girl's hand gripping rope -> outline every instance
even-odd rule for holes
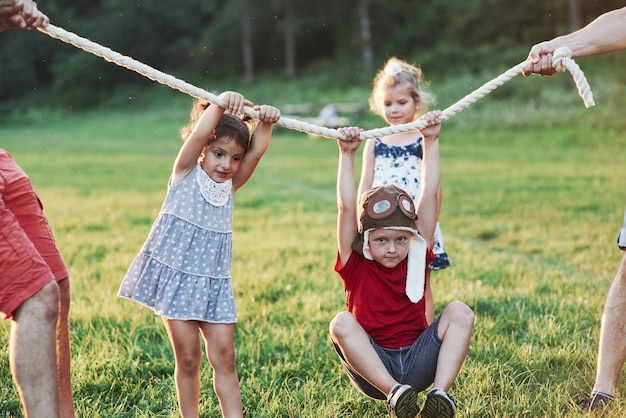
[[[248,106],[248,107],[252,106],[252,102],[244,98],[244,96],[239,93],[230,91],[222,92],[219,97],[224,101],[224,107],[225,112],[230,113],[236,115],[241,115],[244,111],[244,107]]]
[[[255,105],[254,110],[258,112],[258,119],[262,122],[266,124],[274,124],[280,119],[281,115],[280,111],[278,108],[268,105],[261,105],[256,107]]]
[[[361,144],[361,140],[360,135],[363,129],[356,127],[346,127],[338,129],[338,133],[343,136],[344,139],[339,139],[338,142],[341,151],[348,152],[357,150]]]
[[[441,123],[441,119],[442,111],[438,110],[436,111],[432,111],[427,113],[420,118],[426,122],[427,122],[427,126],[420,129],[421,132],[426,139],[436,139],[440,136]]]

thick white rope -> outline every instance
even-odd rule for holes
[[[220,97],[155,69],[132,58],[123,55],[110,49],[51,24],[44,28],[37,28],[41,32],[116,64],[136,72],[150,79],[197,98],[203,99],[222,107],[224,103]],[[446,120],[475,102],[522,72],[527,61],[523,61],[442,111],[441,120]],[[571,58],[571,51],[566,48],[558,48],[553,55],[553,66],[559,71],[566,69],[571,73],[575,81],[579,94],[587,107],[595,105],[589,85],[583,73],[575,62]],[[345,139],[337,130],[289,118],[281,117],[276,124],[286,128],[333,139]],[[412,131],[426,127],[427,123],[423,120],[418,120],[411,123],[386,127],[361,132],[361,139],[370,139],[395,133]],[[249,107],[245,107],[244,112],[249,116],[258,118],[258,112]]]

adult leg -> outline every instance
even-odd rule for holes
[[[202,358],[202,350],[198,328],[198,322],[194,321],[183,321],[164,318],[164,322],[171,342],[174,350],[175,360],[175,382],[179,405],[181,412],[182,418],[197,418],[199,414],[200,378],[200,369]]]
[[[605,393],[614,396],[617,383],[626,355],[626,251],[608,293],[602,317],[597,364],[596,379],[594,384],[593,391]]]
[[[202,322],[200,326],[206,345],[207,356],[213,368],[213,380],[214,388],[218,397],[223,416],[227,418],[239,418],[243,417],[243,412],[240,386],[236,366],[234,342],[234,324],[214,324]]]
[[[57,376],[59,403],[60,418],[75,418],[71,381],[71,363],[69,333],[70,290],[70,286],[69,277],[57,282],[59,289],[59,302],[58,313],[59,311],[56,333],[57,367]]]
[[[8,216],[12,221],[11,226],[18,225],[20,230],[18,234],[24,242],[29,241],[28,246],[33,245],[37,253],[37,258],[41,257],[58,282],[59,293],[58,310],[58,322],[56,328],[56,356],[57,378],[60,416],[64,418],[74,418],[75,414],[73,406],[70,371],[69,328],[69,301],[70,303],[68,272],[64,261],[56,245],[52,231],[43,211],[43,207],[27,175],[10,157],[6,152],[0,152],[0,159],[4,189],[3,198],[4,209],[3,216]]]
[[[475,318],[471,309],[461,302],[456,301],[449,304],[444,310],[441,315],[438,331],[438,335],[442,342],[439,353],[436,372],[432,387],[440,388],[446,391],[451,387],[466,357],[468,351]]]
[[[351,313],[345,311],[337,314],[330,323],[329,330],[331,338],[339,347],[346,362],[364,378],[368,382],[384,394],[388,394],[394,386],[399,384],[389,373],[371,344],[369,337],[355,318]]]
[[[55,343],[59,293],[57,283],[52,281],[26,301],[14,312],[11,326],[9,347],[11,371],[27,418],[58,418],[58,402]]]

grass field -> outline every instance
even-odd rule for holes
[[[615,102],[585,110],[572,89],[555,95],[543,90],[542,96],[531,102],[501,101],[472,107],[443,125],[442,142],[443,206],[440,221],[452,267],[431,276],[437,312],[452,300],[463,300],[475,311],[477,320],[468,357],[451,391],[457,401],[460,417],[557,417],[578,415],[571,396],[588,392],[593,383],[600,318],[605,296],[621,255],[615,244],[626,201],[623,179],[626,136]],[[70,270],[73,290],[71,318],[72,367],[75,404],[80,417],[163,417],[178,416],[173,379],[173,356],[163,324],[148,309],[115,296],[121,279],[146,236],[165,195],[167,179],[178,148],[177,129],[186,122],[188,108],[78,115],[32,114],[25,122],[0,125],[0,146],[8,150],[33,179]],[[368,400],[351,387],[328,340],[327,323],[344,305],[340,278],[332,271],[336,253],[335,228],[335,183],[337,147],[334,141],[277,129],[269,150],[252,179],[236,196],[233,278],[240,320],[236,332],[237,359],[246,417],[390,417],[384,403]],[[9,373],[7,347],[9,322],[0,323],[0,417],[20,417],[19,404]],[[219,417],[217,400],[211,386],[211,369],[205,360],[202,375],[201,417]],[[626,385],[622,380],[614,405],[605,417],[626,417]],[[600,94],[612,100],[610,83],[598,87]],[[460,99],[457,88],[439,95]]]

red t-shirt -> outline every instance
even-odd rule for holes
[[[425,302],[423,298],[415,304],[411,302],[405,292],[406,287],[407,257],[396,267],[389,269],[372,260],[367,259],[353,251],[343,268],[338,257],[335,267],[343,282],[346,298],[347,310],[352,313],[363,328],[374,340],[380,346],[392,349],[411,345],[428,326],[425,314]],[[430,248],[426,256],[426,266],[435,258]],[[428,267],[426,267],[426,275],[428,281]]]

